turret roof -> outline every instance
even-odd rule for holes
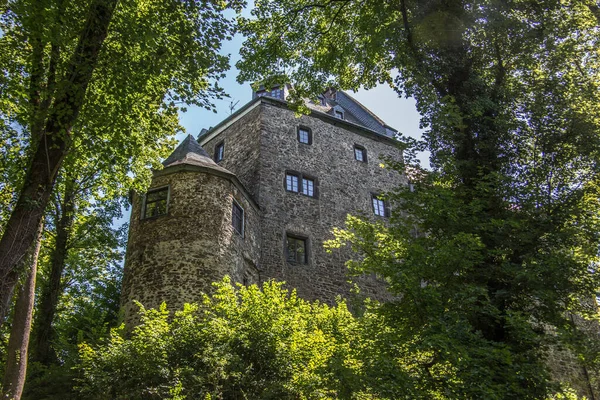
[[[209,168],[229,174],[233,175],[230,171],[216,164],[213,160],[192,135],[188,135],[178,146],[173,152],[163,163],[165,168],[177,165],[186,164]]]

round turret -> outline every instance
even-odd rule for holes
[[[256,282],[258,278],[257,266],[259,254],[257,235],[258,222],[257,207],[234,175],[214,162],[192,136],[188,136],[165,162],[163,170],[155,172],[148,192],[142,196],[134,195],[124,273],[122,297],[126,324],[135,323],[138,308],[133,301],[138,301],[147,308],[156,308],[164,301],[171,310],[180,309],[185,302],[200,302],[202,293],[211,291],[212,283],[228,275],[235,281],[246,283]]]

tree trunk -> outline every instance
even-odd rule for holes
[[[11,399],[20,400],[25,381],[27,365],[27,352],[31,327],[35,295],[35,285],[37,270],[38,257],[41,244],[41,238],[43,227],[42,221],[38,229],[37,238],[32,249],[31,257],[29,262],[30,270],[26,280],[18,294],[15,304],[13,322],[11,329],[7,352],[7,359],[5,372],[3,382],[2,399]]]
[[[55,245],[51,256],[49,280],[47,284],[42,291],[38,305],[34,333],[33,345],[31,350],[32,360],[47,365],[51,363],[53,358],[51,353],[52,325],[56,311],[58,300],[61,294],[61,280],[64,269],[75,211],[74,198],[74,182],[70,179],[66,184],[63,200],[57,216]]]
[[[91,3],[89,14],[76,48],[69,62],[65,76],[57,86],[55,99],[48,111],[42,134],[25,176],[24,184],[17,203],[10,217],[0,242],[0,325],[4,322],[11,296],[18,279],[23,259],[34,240],[37,228],[41,221],[55,183],[56,177],[65,155],[69,151],[70,133],[84,102],[85,94],[98,60],[98,56],[108,32],[109,25],[118,0],[95,0]]]

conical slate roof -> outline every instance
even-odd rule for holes
[[[204,149],[200,145],[192,135],[188,135],[165,161],[163,161],[164,168],[185,164],[198,166],[212,169],[230,174],[233,174],[226,169],[216,164]]]

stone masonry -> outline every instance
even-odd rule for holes
[[[163,189],[168,195],[162,215],[147,216],[146,196],[134,195],[125,269],[122,299],[127,324],[136,323],[137,300],[146,307],[157,307],[164,300],[170,309],[178,309],[186,302],[199,302],[202,293],[210,291],[212,282],[221,280],[224,275],[230,275],[235,282],[258,283],[272,279],[283,281],[303,298],[333,303],[338,295],[349,297],[355,282],[361,289],[361,296],[388,299],[384,282],[373,276],[362,276],[350,284],[345,263],[353,256],[349,249],[339,249],[327,254],[322,242],[333,238],[332,228],[343,227],[347,214],[362,215],[385,220],[384,216],[374,216],[372,197],[407,183],[404,175],[383,166],[383,157],[401,160],[402,154],[390,128],[350,97],[340,92],[339,102],[345,102],[346,108],[341,107],[334,96],[323,98],[320,104],[310,104],[313,113],[298,117],[281,98],[257,97],[237,112],[198,138],[188,137],[163,164],[165,169],[155,172],[149,193]],[[288,171],[314,181],[314,197],[286,190],[286,175]],[[286,242],[288,235],[304,239],[307,256],[304,263],[289,262],[286,256]],[[234,200],[243,210],[243,236],[233,228],[232,210]],[[301,143],[298,137],[298,127],[311,133],[310,143]],[[365,150],[366,162],[355,159],[354,145]],[[222,159],[214,160],[217,148],[222,146]]]
[[[320,104],[306,102],[312,112],[298,117],[285,103],[285,88],[255,93],[253,100],[215,127],[201,132],[198,140],[189,135],[163,164],[165,169],[155,172],[148,194],[132,196],[132,210],[123,282],[122,299],[126,325],[131,326],[138,321],[136,300],[147,308],[156,308],[164,301],[171,310],[180,309],[184,303],[197,302],[225,275],[242,284],[261,283],[272,279],[284,282],[304,299],[333,303],[338,295],[352,299],[354,283],[360,288],[360,296],[385,300],[390,298],[383,281],[374,276],[349,277],[345,262],[355,256],[347,247],[327,253],[322,244],[333,237],[332,228],[343,227],[348,214],[386,221],[390,205],[385,203],[386,215],[378,215],[372,197],[409,183],[405,176],[385,166],[385,159],[401,161],[402,153],[394,136],[394,130],[345,93],[328,90],[320,99]],[[556,380],[569,381],[582,394],[594,400],[599,380],[579,364],[568,350],[551,348],[547,357]],[[312,196],[303,194],[302,190],[290,191],[286,179],[287,174],[311,180],[314,184]],[[302,262],[290,261],[288,242],[291,238],[300,239],[307,253]],[[300,140],[299,128],[311,135],[307,144]],[[366,160],[357,159],[355,148],[363,149]]]
[[[394,140],[327,115],[304,115],[299,117],[282,102],[262,100],[260,105],[213,137],[199,141],[210,155],[214,152],[215,145],[224,143],[225,157],[220,164],[235,173],[254,195],[261,208],[261,236],[260,279],[284,281],[303,298],[331,303],[337,295],[349,296],[352,285],[348,281],[346,263],[352,256],[348,249],[340,249],[328,254],[323,247],[323,241],[333,238],[332,227],[343,227],[347,214],[373,216],[371,197],[373,193],[380,194],[406,183],[406,179],[396,171],[382,167],[380,156],[400,160],[403,155]],[[287,233],[306,238],[308,249],[308,263],[300,265],[287,262],[284,249]],[[317,194],[314,198],[285,190],[285,171],[297,172],[315,180]],[[373,277],[362,277],[357,279],[363,295],[382,299],[387,297],[383,283]],[[308,128],[312,133],[312,144],[301,144],[297,138],[297,127]],[[367,150],[367,162],[356,161],[354,154],[355,143]]]

